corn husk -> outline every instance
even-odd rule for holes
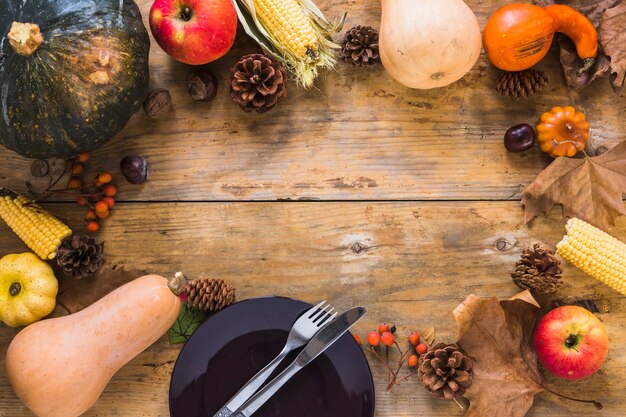
[[[336,63],[335,51],[341,47],[332,41],[331,35],[342,30],[347,13],[342,16],[334,23],[329,21],[315,4],[310,0],[297,0],[303,8],[306,15],[310,20],[317,36],[318,42],[318,52],[316,56],[298,57],[289,52],[263,25],[257,16],[253,0],[233,0],[239,19],[246,33],[260,45],[265,53],[282,62],[296,80],[299,86],[310,88],[322,69],[333,68]]]

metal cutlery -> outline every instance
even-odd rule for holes
[[[343,335],[365,314],[366,310],[362,307],[356,307],[340,315],[328,324],[317,333],[297,357],[286,369],[270,382],[256,393],[237,410],[233,413],[230,409],[223,408],[215,417],[249,417],[253,414],[264,404],[290,379],[298,372],[314,360],[337,341]]]
[[[303,346],[326,324],[334,319],[337,313],[332,314],[334,310],[329,303],[322,302],[308,310],[297,319],[289,333],[287,341],[284,347],[277,357],[273,360],[246,383],[226,404],[214,417],[223,417],[232,415],[233,411],[240,407],[259,389],[277,367],[290,352]]]

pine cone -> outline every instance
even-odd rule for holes
[[[505,72],[497,81],[496,89],[500,94],[500,95],[509,99],[517,100],[521,98],[526,98],[543,89],[549,82],[549,77],[545,72],[536,70],[525,70],[520,72]]]
[[[57,253],[57,265],[62,268],[65,275],[80,279],[94,274],[99,268],[104,260],[104,243],[99,243],[92,237],[75,235],[65,238],[62,242]]]
[[[369,26],[362,26],[358,25],[349,30],[341,42],[341,56],[345,62],[358,66],[364,67],[373,64],[379,60],[379,33],[373,28]]]
[[[555,256],[555,252],[550,249],[542,249],[539,244],[534,244],[532,249],[529,248],[524,250],[521,256],[521,260],[516,263],[516,271],[511,274],[514,282],[522,289],[527,289],[539,294],[550,294],[555,293],[562,284],[561,276],[562,272],[561,263]]]
[[[231,91],[231,98],[246,112],[250,112],[255,111],[259,113],[263,113],[270,110],[287,96],[286,83],[286,74],[282,65],[269,57],[261,54],[251,54],[241,58],[239,62],[231,68],[231,75],[230,79]]]
[[[465,391],[471,384],[473,376],[472,362],[463,350],[454,344],[438,343],[430,348],[428,352],[420,357],[418,368],[418,377],[427,390],[436,398],[440,398],[451,399],[460,397],[464,395]]]
[[[236,293],[235,288],[227,284],[221,279],[200,278],[187,283],[183,291],[187,296],[187,304],[204,311],[208,313],[214,313],[230,305],[235,301]]]

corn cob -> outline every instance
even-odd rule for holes
[[[301,58],[317,56],[318,51],[317,36],[310,19],[306,16],[302,7],[297,0],[254,0],[254,4],[257,16],[268,32],[274,36],[278,42],[284,46],[286,50],[295,56]]]
[[[580,219],[572,218],[567,223],[567,232],[562,241],[557,244],[557,251],[561,256],[586,273],[626,296],[626,244]]]
[[[62,240],[66,237],[70,236],[72,232],[65,224],[55,217],[33,202],[18,194],[10,190],[4,188],[0,188],[0,216],[8,225],[24,242],[31,249],[42,259],[46,260],[55,258]]]
[[[308,88],[312,86],[321,69],[333,68],[336,63],[335,51],[341,47],[332,40],[332,35],[340,31],[345,20],[345,14],[334,23],[329,21],[311,0],[235,0],[233,3],[237,10],[241,23],[247,34],[257,41],[264,51],[285,65],[294,76],[298,84],[303,87]]]

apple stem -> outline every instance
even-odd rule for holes
[[[565,395],[556,392],[544,386],[543,388],[547,391],[559,397],[576,402],[589,403],[593,404],[597,410],[601,410],[603,407],[602,403],[599,402],[594,400],[585,400],[569,397]]]
[[[191,9],[187,6],[185,6],[180,14],[180,18],[185,21],[189,21],[191,19],[192,15]]]

